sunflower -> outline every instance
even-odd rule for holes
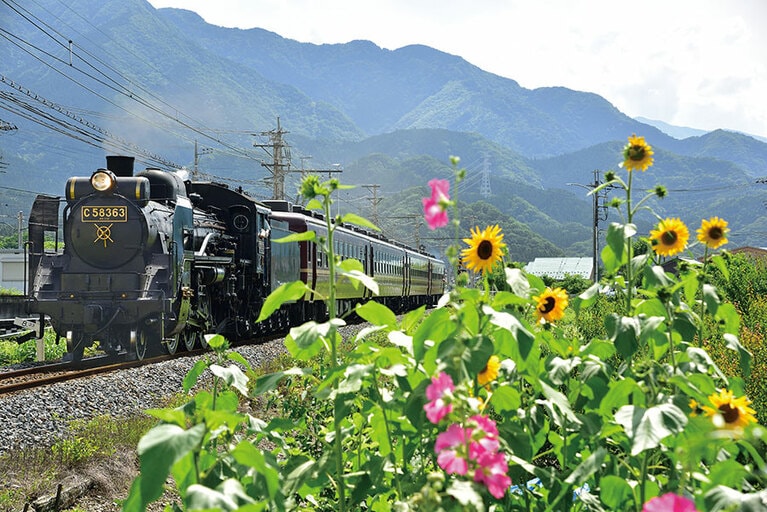
[[[501,260],[503,249],[507,246],[502,242],[503,235],[499,226],[488,226],[484,231],[480,232],[478,227],[471,230],[472,236],[462,240],[470,246],[462,251],[462,259],[466,264],[467,268],[476,272],[482,271],[487,272],[491,271],[495,263]]]
[[[645,142],[644,137],[638,137],[634,134],[628,138],[628,144],[624,145],[623,154],[624,160],[622,164],[628,171],[637,170],[644,171],[653,164],[653,151],[651,146]]]
[[[567,291],[561,288],[556,288],[552,289],[548,287],[539,295],[532,298],[536,303],[536,307],[535,312],[536,318],[539,322],[543,320],[550,322],[563,318],[564,314],[564,310],[567,306],[569,301]]]
[[[717,394],[713,394],[708,397],[713,407],[701,406],[706,416],[714,418],[715,423],[719,421],[723,422],[722,426],[726,428],[733,429],[746,426],[757,421],[755,417],[755,410],[748,406],[752,403],[746,396],[734,398],[732,391],[724,389]]]
[[[729,242],[726,237],[729,230],[727,227],[728,222],[718,217],[713,217],[708,220],[703,219],[701,227],[697,231],[697,239],[711,249],[715,249]]]
[[[651,230],[650,235],[653,250],[660,256],[671,256],[680,252],[685,249],[689,236],[689,231],[685,224],[678,218],[667,218],[660,222],[655,230]]]
[[[495,355],[491,355],[482,371],[478,374],[477,381],[480,386],[485,386],[497,378],[500,367],[500,359]]]

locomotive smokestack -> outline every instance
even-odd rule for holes
[[[107,164],[107,169],[113,172],[118,177],[129,177],[133,176],[134,157],[126,156],[106,156]]]

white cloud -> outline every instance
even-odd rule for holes
[[[610,0],[540,0],[478,0],[472,3],[456,0],[290,0],[149,0],[155,7],[174,6],[196,11],[211,24],[243,28],[261,27],[297,41],[317,43],[342,43],[357,39],[370,40],[383,48],[394,49],[411,44],[423,44],[461,57],[485,70],[518,81],[523,87],[560,86],[600,94],[626,114],[658,119],[675,124],[705,129],[726,128],[767,136],[767,18],[767,2],[760,0],[646,0],[642,2],[617,2]]]

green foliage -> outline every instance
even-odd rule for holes
[[[0,365],[8,365],[25,362],[31,362],[36,360],[37,349],[36,346],[37,341],[34,339],[19,343],[10,338],[6,341],[0,341]],[[56,335],[51,329],[47,329],[44,333],[43,341],[45,346],[44,351],[44,360],[48,361],[61,359],[67,350],[64,342],[58,340]]]
[[[653,498],[670,493],[702,510],[752,510],[767,497],[766,431],[750,413],[745,396],[755,359],[739,336],[742,323],[735,307],[724,302],[707,279],[707,266],[686,266],[676,275],[664,272],[652,253],[634,254],[634,210],[627,213],[627,223],[611,225],[603,255],[606,280],[570,297],[571,310],[559,321],[533,321],[532,311],[561,311],[562,303],[538,302],[546,283],[517,269],[504,269],[505,286],[491,294],[488,276],[479,276],[482,286],[473,289],[460,283],[443,298],[442,307],[429,311],[422,307],[399,318],[381,304],[361,304],[356,311],[372,326],[363,330],[345,347],[336,329],[345,323],[335,315],[334,287],[330,286],[330,321],[293,328],[285,344],[298,365],[258,377],[253,386],[251,369],[219,339],[210,341],[215,356],[196,365],[184,381],[185,391],[193,389],[204,370],[213,373],[212,389],[201,389],[179,408],[150,411],[161,422],[138,443],[141,469],[123,509],[138,512],[163,493],[163,483],[172,475],[181,500],[178,507],[187,510],[368,510],[459,511],[492,510],[549,511],[556,510],[639,511]],[[266,421],[240,411],[239,397],[263,398],[281,412]],[[742,379],[728,376],[708,353],[704,338],[730,354]],[[272,311],[293,297],[285,287],[268,299]],[[329,213],[331,189],[316,201]],[[631,181],[613,184],[631,194]],[[328,223],[328,247],[332,249],[333,226]],[[610,298],[599,294],[601,285],[612,292]],[[332,273],[346,271],[334,263]],[[451,264],[458,267],[453,249]]]

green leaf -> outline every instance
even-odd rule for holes
[[[225,368],[215,364],[210,367],[212,373],[225,381],[227,385],[233,387],[245,396],[248,396],[248,389],[247,384],[249,379],[238,366],[232,365]]]
[[[632,441],[632,447],[631,454],[635,456],[646,450],[656,448],[664,438],[670,435],[675,435],[683,431],[687,423],[687,417],[684,412],[675,405],[670,403],[655,406],[648,409],[632,405],[627,405],[620,408],[615,415],[616,422],[622,426]]]
[[[624,478],[613,475],[604,475],[600,481],[600,497],[604,504],[608,510],[626,510],[622,505],[632,498],[632,490],[630,485]]]
[[[614,342],[617,350],[625,359],[630,359],[638,348],[638,344],[639,324],[637,318],[620,316],[616,314],[610,314],[605,319],[605,324],[609,338]]]
[[[316,233],[313,231],[307,231],[300,233],[293,233],[284,237],[276,239],[272,239],[272,243],[288,243],[292,242],[313,241],[316,239]]]
[[[153,428],[142,437],[137,446],[137,452],[140,458],[141,481],[140,486],[141,501],[146,504],[160,497],[164,489],[164,484],[174,463],[199,446],[206,432],[205,424],[199,424],[187,430],[176,425],[162,424]]]
[[[455,328],[450,317],[451,313],[447,308],[442,308],[436,310],[426,317],[413,335],[413,346],[414,356],[417,363],[421,363],[425,353],[425,340],[431,340],[438,344],[444,340]]]
[[[405,314],[402,318],[401,327],[404,332],[408,334],[412,334],[412,330],[415,329],[423,318],[426,311],[426,305],[420,307]]]
[[[635,380],[628,378],[618,381],[611,381],[609,386],[610,390],[603,398],[600,404],[600,413],[606,416],[612,414],[612,411],[632,401],[636,402],[636,398],[644,396],[642,389]]]
[[[366,378],[372,374],[373,365],[369,365],[353,364],[346,367],[343,378],[339,382],[337,387],[338,393],[357,393],[361,390]]]
[[[453,480],[445,492],[465,507],[470,507],[470,510],[484,510],[484,500],[475,487],[471,482],[460,480]]]
[[[380,228],[368,220],[362,217],[352,213],[347,213],[342,216],[341,221],[343,223],[348,223],[357,225],[362,227],[366,227],[372,229],[376,231],[381,231]]]
[[[374,325],[381,326],[385,326],[391,328],[395,328],[397,324],[397,317],[389,308],[384,305],[374,301],[370,301],[364,304],[356,306],[355,311],[362,319]]]
[[[606,244],[601,253],[606,273],[610,274],[614,273],[620,268],[628,263],[628,255],[626,241],[636,233],[636,226],[632,224],[622,224],[613,222],[608,227],[606,238]]]
[[[290,354],[295,358],[302,361],[308,360],[320,353],[324,346],[323,339],[328,333],[329,323],[319,324],[313,321],[311,321],[298,327],[291,329],[289,334],[285,339],[285,345]]]
[[[277,388],[281,380],[287,376],[292,376],[311,375],[312,371],[309,369],[303,369],[294,367],[287,370],[261,376],[257,378],[255,388],[252,395],[256,396],[271,391]]]
[[[506,282],[511,288],[514,294],[525,299],[529,299],[531,296],[531,288],[528,280],[522,270],[514,268],[505,268]]]
[[[188,393],[194,386],[198,381],[199,378],[208,366],[209,363],[205,360],[201,359],[196,361],[194,365],[187,373],[183,380],[183,387],[184,393]]]
[[[724,332],[729,334],[738,335],[740,326],[740,316],[732,303],[726,303],[720,305],[717,310],[715,317],[723,326]]]
[[[718,485],[705,494],[705,506],[704,510],[719,511],[731,510],[732,504],[737,504],[737,510],[740,512],[764,512],[764,503],[767,503],[767,488],[757,492],[743,493],[737,490],[722,485]]]
[[[172,409],[165,408],[163,409],[149,409],[145,411],[145,413],[164,422],[177,425],[184,428],[186,424],[186,415],[183,409],[178,408]]]
[[[264,479],[269,497],[272,499],[276,496],[279,490],[279,482],[280,476],[279,469],[272,466],[266,459],[262,450],[256,447],[249,441],[243,440],[232,450],[231,454],[237,462],[252,468]]]
[[[378,444],[377,454],[383,457],[388,457],[391,452],[392,454],[392,448],[386,424],[385,411],[379,407],[375,407],[369,420],[367,427],[369,427],[371,440]]]
[[[295,281],[290,283],[286,283],[280,286],[267,297],[261,309],[257,322],[261,322],[267,318],[275,311],[280,308],[283,303],[296,301],[302,298],[310,290],[302,281]]]
[[[324,206],[322,202],[314,198],[309,201],[305,207],[308,210],[321,210],[325,207]]]
[[[572,305],[575,312],[577,314],[583,309],[588,308],[596,300],[599,295],[600,286],[599,282],[594,284],[577,296],[572,299]]]
[[[540,381],[543,394],[547,398],[547,402],[543,405],[550,405],[561,413],[554,416],[559,416],[560,426],[565,426],[570,427],[581,424],[581,420],[574,413],[566,396],[559,391],[547,385],[544,381]],[[565,419],[566,418],[567,425],[564,425]]]
[[[740,343],[739,339],[735,334],[725,333],[723,337],[727,348],[738,353],[740,361],[740,368],[744,378],[749,378],[751,367],[752,354]]]
[[[239,363],[245,367],[247,371],[252,371],[252,368],[249,362],[239,353],[235,351],[230,351],[232,352],[228,352],[226,358],[231,361]]]
[[[356,290],[360,283],[368,289],[375,295],[379,295],[379,286],[372,276],[370,276],[359,270],[342,271],[338,275],[348,278]],[[349,261],[357,261],[346,259],[342,264]]]
[[[707,309],[710,314],[716,315],[720,302],[720,300],[715,287],[709,284],[705,283],[703,285],[703,299],[705,303]]]
[[[490,399],[490,403],[496,411],[500,413],[516,411],[521,405],[521,396],[518,390],[508,385],[500,385],[494,390]]]
[[[187,487],[185,504],[189,510],[215,510],[223,512],[233,511],[238,509],[238,505],[236,501],[222,492],[198,484],[194,484]],[[236,484],[241,486],[236,480]],[[246,496],[242,490],[242,494]]]

